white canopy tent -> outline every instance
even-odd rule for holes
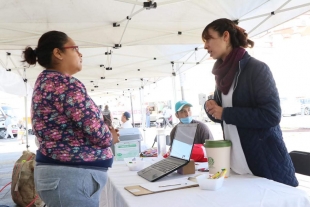
[[[4,73],[15,73],[28,80],[29,85],[33,87],[37,76],[43,69],[38,65],[32,68],[26,68],[26,74],[22,75],[25,65],[21,61],[22,50],[27,46],[36,47],[39,37],[45,32],[52,30],[59,30],[68,34],[78,45],[83,56],[83,70],[75,76],[84,83],[91,96],[118,96],[146,85],[152,84],[165,77],[172,77],[198,64],[203,64],[210,58],[202,46],[201,33],[206,25],[217,18],[227,18],[237,21],[248,33],[250,37],[260,34],[276,26],[310,10],[310,0],[158,0],[154,1],[128,0],[34,0],[22,1],[8,0],[0,2],[0,64],[3,68],[1,72],[1,80],[8,75]],[[21,84],[11,84],[6,81],[0,81],[0,90],[11,93]],[[17,89],[26,96],[28,89]]]
[[[208,55],[202,47],[201,32],[208,23],[215,19],[223,17],[239,21],[239,25],[247,30],[250,36],[254,36],[263,32],[310,10],[310,4],[308,0],[192,0],[160,0],[143,2],[139,0],[93,0],[89,1],[81,0],[34,0],[22,1],[8,0],[0,2],[1,9],[0,18],[0,62],[3,68],[15,73],[24,67],[21,61],[22,50],[28,45],[35,47],[40,36],[45,32],[51,30],[58,30],[63,31],[73,38],[80,47],[83,55],[83,71],[76,75],[86,86],[91,95],[112,94],[120,95],[129,89],[138,88],[142,85],[153,83],[164,77],[172,76],[172,63],[178,63],[183,71],[208,59]],[[29,84],[33,86],[37,76],[42,69],[37,65],[36,67],[27,69],[27,77]],[[141,82],[141,78],[148,80]]]

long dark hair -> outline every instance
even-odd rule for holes
[[[233,48],[241,47],[245,48],[250,47],[248,48],[252,48],[254,47],[254,43],[252,40],[248,39],[248,36],[246,32],[245,34],[245,30],[238,26],[232,21],[228,19],[224,18],[223,18],[215,20],[206,26],[202,33],[202,39],[205,41],[211,38],[212,38],[208,32],[209,29],[212,29],[218,32],[221,37],[225,31],[229,32],[230,36],[230,42]]]
[[[44,33],[39,39],[37,48],[35,50],[29,46],[27,46],[23,52],[24,59],[23,62],[27,62],[30,65],[35,65],[37,61],[40,65],[46,69],[48,68],[52,68],[52,53],[54,49],[55,48],[59,48],[61,51],[63,46],[68,40],[68,36],[64,33],[59,31],[51,31]]]

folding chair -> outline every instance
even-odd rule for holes
[[[289,154],[292,160],[293,164],[295,168],[295,172],[301,174],[305,175],[310,176],[310,153],[306,152],[298,151],[293,151],[289,153]]]

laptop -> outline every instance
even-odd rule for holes
[[[167,158],[155,163],[148,167],[138,171],[138,175],[151,182],[153,182],[173,172],[189,163],[192,150],[197,127],[197,122],[192,124],[181,124],[177,125],[177,127],[170,154]]]

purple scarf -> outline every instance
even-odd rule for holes
[[[244,48],[238,47],[239,48],[234,48],[225,59],[223,62],[222,59],[218,59],[215,63],[213,67],[212,72],[215,76],[216,84],[219,89],[223,94],[227,95],[234,79],[235,74],[238,70],[239,66],[238,67],[239,62],[242,58],[246,51]]]

